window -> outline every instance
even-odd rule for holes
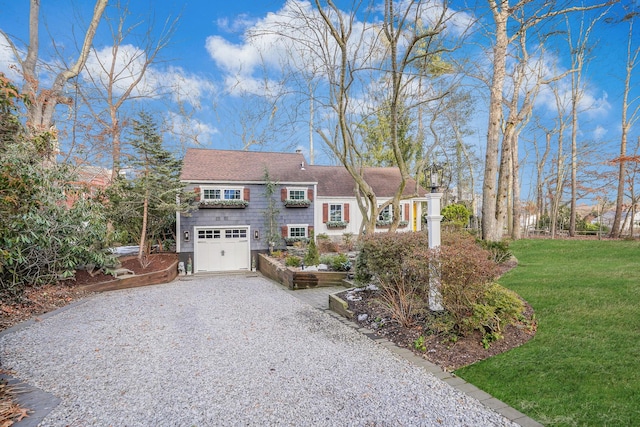
[[[296,237],[300,237],[304,238],[307,237],[307,227],[305,226],[289,226],[289,237],[295,238]]]
[[[241,198],[240,190],[238,189],[225,189],[224,192],[224,199],[227,200],[240,200]]]
[[[198,238],[201,239],[219,239],[221,238],[221,234],[220,230],[214,230],[208,229],[210,230],[198,230]]]
[[[228,229],[226,230],[225,231],[225,238],[229,239],[232,238],[246,238],[247,236],[247,230],[245,229]]]
[[[329,221],[343,221],[343,205],[341,204],[331,204],[329,208]]]
[[[306,189],[289,189],[288,192],[288,199],[293,200],[305,200],[306,198]]]
[[[381,210],[378,216],[378,221],[383,222],[387,222],[392,220],[392,216],[391,205],[387,205],[382,211]]]
[[[239,188],[203,188],[202,192],[203,200],[242,200],[242,190]]]
[[[219,189],[204,189],[203,192],[203,197],[205,200],[209,200],[220,199],[220,195],[221,193]]]

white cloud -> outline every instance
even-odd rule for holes
[[[0,72],[4,73],[8,78],[14,82],[14,84],[21,82],[21,75],[19,71],[19,64],[16,60],[15,56],[8,43],[3,36],[0,36]]]
[[[116,97],[122,96],[126,91],[131,90],[131,96],[156,98],[169,93],[173,100],[179,102],[186,102],[195,107],[199,107],[204,96],[215,91],[215,86],[207,80],[188,73],[179,67],[170,67],[165,70],[159,69],[152,64],[145,69],[147,56],[144,50],[130,44],[120,45],[115,58],[111,47],[107,46],[99,50],[92,50],[81,76],[86,81],[93,81],[102,91],[110,85]],[[140,80],[136,85],[136,80],[140,78]]]
[[[240,45],[231,43],[227,41],[223,38],[218,36],[211,36],[206,39],[206,48],[213,60],[226,72],[230,74],[248,76],[252,74],[255,68],[260,62],[260,54],[256,47],[250,44],[244,44]]]
[[[177,136],[180,141],[189,145],[204,146],[208,146],[213,136],[220,133],[218,129],[196,119],[192,118],[187,118],[170,112],[167,119],[170,124],[170,128],[172,129],[172,134]]]
[[[593,136],[596,141],[601,141],[603,138],[608,132],[603,126],[598,125],[594,131],[593,132]]]
[[[238,15],[231,21],[227,18],[221,18],[216,21],[218,28],[221,31],[232,33],[242,33],[247,29],[251,27],[256,23],[257,19],[249,17],[249,15],[245,14]]]

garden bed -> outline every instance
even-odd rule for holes
[[[85,271],[78,271],[76,274],[76,280],[80,285],[80,289],[90,292],[100,292],[166,283],[173,281],[177,277],[178,271],[177,267],[178,261],[176,254],[154,254],[149,257],[150,264],[146,267],[142,267],[136,257],[128,257],[121,260],[122,267],[132,271],[135,274],[115,278],[111,275],[101,274],[92,277]]]
[[[300,289],[320,287],[345,286],[346,287],[351,286],[345,280],[348,274],[347,272],[325,271],[314,271],[302,270],[298,268],[287,267],[283,265],[278,261],[263,254],[259,255],[258,269],[265,276],[282,284],[290,289]]]

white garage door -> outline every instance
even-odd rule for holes
[[[196,228],[196,241],[194,259],[195,267],[193,272],[208,272],[242,270],[248,270],[250,267],[250,248],[248,234],[248,227],[235,227],[231,228]]]

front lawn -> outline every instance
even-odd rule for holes
[[[523,346],[492,358],[458,370],[456,374],[547,426],[640,426],[640,241],[554,240],[522,240],[513,243],[510,248],[519,261],[519,266],[498,280],[502,285],[515,291],[530,303],[536,311],[538,330],[534,338]]]

